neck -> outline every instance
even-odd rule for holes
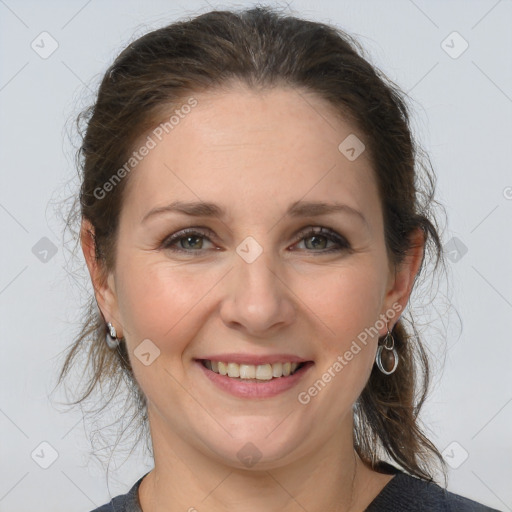
[[[285,512],[304,510],[311,512],[353,512],[372,500],[362,495],[368,486],[370,470],[362,462],[353,449],[352,438],[352,418],[346,421],[333,436],[318,448],[305,452],[286,465],[279,461],[267,463],[263,469],[242,469],[223,463],[222,459],[212,457],[199,448],[165,428],[157,413],[152,417],[149,410],[151,432],[155,455],[155,467],[143,480],[139,489],[139,499],[144,512],[170,512],[179,511],[199,512],[203,510],[214,512],[252,512],[256,510],[279,510]],[[350,441],[343,443],[344,438]]]

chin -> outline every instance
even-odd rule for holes
[[[296,459],[304,448],[304,441],[308,437],[306,431],[303,436],[298,431],[293,434],[288,429],[282,428],[282,418],[259,418],[258,424],[261,428],[255,427],[253,418],[245,418],[237,422],[238,430],[231,430],[233,437],[226,434],[222,440],[206,442],[211,450],[222,463],[232,467],[254,471],[270,469],[280,467]]]

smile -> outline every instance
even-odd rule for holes
[[[275,362],[256,365],[240,363],[215,361],[208,359],[195,359],[195,365],[203,376],[220,391],[239,398],[250,399],[260,399],[273,397],[295,388],[314,365],[313,361],[287,362]]]
[[[269,364],[251,365],[253,364],[240,364],[233,362],[212,361],[207,359],[200,361],[206,368],[218,374],[234,378],[246,380],[251,379],[266,381],[270,380],[274,378],[287,377],[291,375],[306,363],[286,362],[280,362]]]

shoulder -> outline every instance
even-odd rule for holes
[[[138,489],[143,479],[148,473],[147,473],[139,479],[126,494],[119,495],[113,498],[109,503],[105,504],[100,507],[93,510],[90,512],[142,512],[138,499]]]
[[[407,511],[430,512],[499,512],[499,511],[459,495],[448,491],[437,484],[411,476],[399,471],[382,490],[369,506],[365,512],[385,512],[389,511],[398,512]]]

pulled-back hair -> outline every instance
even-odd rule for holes
[[[76,157],[81,180],[78,218],[87,219],[93,226],[97,259],[107,271],[113,269],[116,237],[124,191],[130,176],[126,176],[103,197],[98,198],[98,192],[127,161],[138,139],[165,119],[191,95],[227,86],[235,80],[260,90],[283,86],[314,93],[329,103],[335,112],[361,130],[370,155],[383,212],[386,248],[391,262],[398,267],[412,246],[410,235],[419,228],[424,232],[426,248],[419,274],[424,272],[426,258],[434,264],[434,270],[444,263],[440,238],[432,209],[434,202],[435,177],[427,157],[413,139],[404,93],[370,63],[358,42],[341,30],[327,24],[304,20],[263,6],[239,11],[213,11],[148,32],[125,48],[105,72],[94,104],[81,113],[77,121],[83,141]],[[365,387],[354,407],[354,446],[361,459],[373,468],[380,455],[389,458],[410,474],[433,481],[436,463],[445,471],[443,457],[421,429],[418,415],[427,395],[430,379],[429,361],[410,313],[407,327],[403,315],[392,330],[400,360],[397,370],[392,375],[384,375],[375,366]],[[125,344],[113,351],[106,346],[104,321],[92,295],[81,330],[69,349],[59,377],[59,385],[75,365],[79,354],[84,355],[91,371],[74,404],[81,403],[99,386],[107,385],[109,393],[103,394],[107,405],[124,379],[136,406],[135,421],[147,427],[147,411],[145,398],[133,374]]]

